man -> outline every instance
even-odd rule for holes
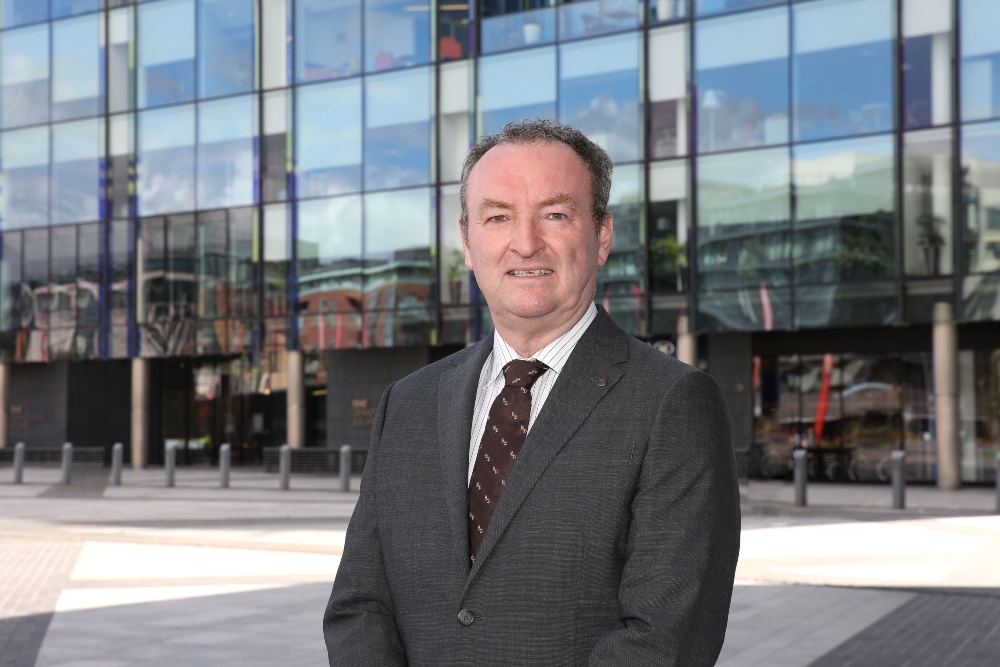
[[[461,221],[466,261],[490,307],[495,335],[389,386],[379,403],[358,504],[349,526],[344,553],[323,622],[331,666],[444,665],[713,665],[724,639],[739,544],[739,500],[728,412],[719,388],[708,376],[627,335],[593,302],[598,268],[606,263],[613,243],[613,217],[607,210],[612,164],[606,153],[577,130],[543,120],[507,125],[500,134],[483,138],[472,148],[463,168]]]

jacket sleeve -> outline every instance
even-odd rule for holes
[[[658,409],[632,503],[631,518],[619,593],[621,626],[602,637],[593,648],[587,665],[594,666],[710,666],[716,663],[725,635],[739,549],[740,522],[739,493],[729,414],[724,397],[712,377],[694,369],[676,380],[666,393]]]
[[[343,555],[323,620],[324,635],[330,667],[378,667],[405,666],[407,662],[403,645],[397,626],[385,571],[380,541],[376,486],[380,441],[392,384],[383,393],[375,416],[366,466],[362,479],[359,498],[348,527]]]

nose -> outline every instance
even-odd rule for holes
[[[541,235],[537,221],[531,219],[523,220],[518,220],[513,227],[513,234],[509,248],[524,258],[532,257],[544,247],[544,241]]]

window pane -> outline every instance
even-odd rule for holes
[[[102,217],[102,205],[101,170],[104,151],[104,122],[102,118],[52,125],[52,195],[52,222],[56,224],[70,222],[97,220]]]
[[[649,96],[650,104],[649,153],[653,159],[686,155],[688,138],[687,125],[687,73],[688,51],[686,26],[672,26],[650,32],[649,43]]]
[[[698,22],[696,26],[696,82],[699,128],[698,145],[701,152],[783,143],[788,141],[788,11],[782,8]]]
[[[361,69],[361,0],[297,0],[296,5],[295,47],[296,51],[296,81],[303,82],[345,77],[360,73]]]
[[[893,12],[890,0],[823,0],[819,2],[800,3],[793,6],[795,54],[793,68],[794,133],[796,141],[884,131],[893,128],[893,79],[892,62]]]
[[[429,67],[365,78],[365,136],[364,141],[365,189],[381,189],[425,184],[430,180],[431,98],[431,76]]]
[[[462,166],[471,141],[471,87],[472,65],[470,61],[442,64],[439,69],[439,99],[438,104],[439,132],[439,158],[440,172],[439,177],[442,182],[456,181],[460,179]]]
[[[195,278],[197,269],[195,220],[193,215],[169,216],[167,230],[167,279],[170,304],[170,318],[176,320],[192,320],[196,314],[197,299]]]
[[[129,280],[131,275],[130,256],[132,250],[131,223],[127,221],[114,221],[109,226],[109,254],[108,265],[110,285],[110,302],[108,308],[110,324],[112,328],[110,334],[110,354],[117,359],[128,355],[128,332],[130,299]]]
[[[649,20],[654,23],[670,21],[674,21],[685,18],[688,14],[688,0],[650,0]]]
[[[687,291],[689,287],[687,244],[688,238],[688,168],[685,160],[650,164],[650,189],[649,199],[650,291],[654,293],[678,293]]]
[[[138,209],[140,215],[189,210],[194,210],[195,157],[194,152],[195,119],[193,105],[141,112],[138,121]]]
[[[261,139],[262,181],[262,201],[280,201],[288,198],[288,178],[290,169],[289,132],[288,121],[290,98],[288,91],[283,90],[265,93],[263,101],[263,130]]]
[[[714,332],[737,330],[742,331],[767,331],[791,328],[791,297],[789,288],[772,287],[762,282],[759,286],[752,286],[736,291],[711,292],[700,295],[697,302],[698,311],[697,318],[699,331]]]
[[[609,210],[613,213],[614,229],[614,243],[608,261],[598,272],[596,298],[624,296],[637,297],[645,293],[645,236],[643,202],[644,177],[642,165],[633,164],[616,167],[609,200]]]
[[[38,331],[47,328],[50,300],[45,291],[48,282],[49,254],[49,229],[43,228],[24,232],[24,256],[22,288],[21,321],[22,328],[29,329],[27,349],[22,359],[26,361],[45,361],[48,355],[44,339]]]
[[[354,79],[348,81],[314,85],[297,89],[296,127],[297,196],[304,197],[356,192],[361,190],[362,137],[361,118],[361,81]]]
[[[99,289],[102,281],[100,272],[101,246],[101,233],[99,223],[79,225],[76,293],[77,329],[74,345],[74,357],[79,358],[95,358],[99,352],[99,332],[102,327],[100,307]]]
[[[951,3],[937,0],[904,0],[903,5],[903,117],[904,127],[913,128],[945,124],[951,121]]]
[[[214,319],[225,318],[229,313],[227,275],[227,227],[225,211],[215,211],[198,215],[197,244],[197,283],[198,291],[197,314],[200,318]]]
[[[961,114],[963,121],[995,117],[1000,114],[1000,44],[997,39],[1000,29],[1000,6],[991,0],[962,0],[961,5]]]
[[[962,157],[964,177],[962,237],[965,271],[970,272],[990,272],[1000,270],[1000,123],[963,127],[962,146]]]
[[[465,264],[461,231],[459,222],[461,211],[459,192],[459,184],[441,187],[439,203],[440,219],[439,227],[440,231],[440,300],[441,304],[457,305],[469,302],[470,273]]]
[[[632,29],[639,25],[640,19],[641,4],[630,0],[590,0],[586,2],[559,4],[559,36],[561,40],[585,37]]]
[[[264,228],[264,316],[268,317],[283,316],[287,314],[287,296],[290,253],[289,232],[290,219],[288,204],[264,206],[263,218]]]
[[[60,120],[95,115],[103,112],[103,84],[104,72],[102,52],[103,36],[103,15],[97,14],[52,23],[52,120]]]
[[[298,202],[296,250],[297,256],[298,298],[305,306],[301,313],[338,312],[357,313],[360,317],[361,305],[362,222],[362,208],[361,195]]]
[[[554,119],[556,115],[556,70],[555,49],[550,47],[502,55],[479,58],[478,64],[478,90],[479,136],[498,133],[504,124],[537,117]],[[532,77],[525,77],[524,72],[532,72]]]
[[[158,2],[140,5],[138,20],[138,90],[140,107],[156,106],[186,101],[194,98],[195,20],[193,0],[162,0]]]
[[[256,133],[256,96],[250,96],[200,103],[198,111],[198,208],[216,208],[237,206],[254,203],[256,187],[255,137]]]
[[[77,226],[53,227],[50,233],[50,261],[48,286],[38,295],[48,301],[47,313],[48,317],[47,328],[52,329],[49,338],[50,359],[67,358],[72,347],[73,329],[76,322],[75,296],[76,298]]]
[[[796,281],[802,283],[822,283],[895,276],[897,272],[894,189],[894,153],[892,136],[798,146],[794,149],[793,174],[797,196],[795,249]]]
[[[289,82],[289,43],[291,36],[289,21],[289,0],[262,0],[261,11],[261,54],[260,59],[262,83],[264,89],[286,86]]]
[[[388,310],[416,307],[430,302],[430,284],[433,279],[431,256],[434,234],[434,225],[432,215],[431,191],[425,187],[418,189],[369,194],[365,196],[365,269],[364,296],[365,310]]]
[[[136,317],[140,324],[152,323],[167,317],[167,300],[164,256],[165,250],[165,218],[153,218],[139,222],[136,252],[137,311]]]
[[[107,184],[111,200],[111,216],[121,218],[130,217],[134,178],[134,137],[133,118],[130,113],[108,117],[108,124],[110,155],[105,176],[108,180]]]
[[[5,132],[0,135],[0,164],[4,193],[0,201],[0,220],[5,229],[46,225],[49,221],[49,127],[41,127]]]
[[[544,7],[526,11],[487,17],[481,20],[481,52],[485,54],[550,43],[556,41],[556,11],[554,7]]]
[[[615,162],[627,162],[640,159],[639,138],[639,70],[640,41],[636,34],[624,35],[561,45],[560,57],[559,119],[578,128],[607,151]]]
[[[102,6],[102,0],[51,0],[51,14],[53,19],[65,17],[99,10]],[[37,4],[45,4],[41,2]]]
[[[906,134],[904,139],[903,188],[904,246],[905,273],[909,275],[932,276],[952,274],[952,179],[951,134],[950,130],[931,130],[923,132]]]
[[[437,13],[439,57],[441,61],[465,58],[470,55],[470,31],[471,25],[469,8],[467,4],[456,3],[454,4],[439,4]]]
[[[3,124],[6,128],[49,121],[49,29],[46,24],[15,30],[5,31],[0,42],[0,77],[2,85],[2,99],[0,103]]]
[[[21,292],[22,248],[22,232],[4,232],[0,238],[0,330],[8,331],[22,327],[20,306],[24,298]]]
[[[109,111],[116,112],[131,109],[134,101],[134,89],[132,51],[134,44],[133,11],[131,7],[114,10],[108,14],[109,24],[108,28],[110,45],[107,53],[108,61],[108,83]]]
[[[234,94],[251,91],[254,87],[254,0],[199,0],[198,41],[198,77],[200,98]]]
[[[3,28],[7,28],[28,23],[43,21],[49,18],[48,9],[48,3],[44,0],[5,0],[1,4]]]
[[[788,151],[782,148],[700,158],[697,163],[698,213],[698,245],[697,254],[698,286],[702,291],[741,286],[784,285],[790,283],[790,196]]]
[[[258,312],[257,295],[259,291],[257,278],[258,254],[257,209],[248,207],[228,211],[229,227],[229,250],[228,257],[229,281],[232,291],[232,299],[229,316],[237,319],[246,319],[256,317]]]
[[[430,3],[423,4],[423,0],[365,0],[365,70],[369,72],[429,63],[431,55],[430,24]]]
[[[795,327],[816,328],[862,326],[891,326],[898,318],[898,298],[896,283],[818,285],[797,287],[795,291]]]
[[[787,0],[694,0],[696,15],[703,16],[717,13],[735,11],[782,3]]]

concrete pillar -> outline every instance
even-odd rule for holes
[[[692,366],[697,366],[697,336],[689,331],[689,320],[687,315],[681,315],[678,319],[677,329],[678,333],[677,338],[677,359]]]
[[[9,433],[10,391],[10,383],[11,365],[9,356],[4,352],[0,354],[0,449],[6,449],[9,445]]]
[[[287,397],[286,406],[287,428],[287,442],[291,448],[297,449],[305,446],[305,422],[306,417],[304,367],[304,360],[303,353],[298,350],[289,350],[287,354]]]
[[[945,302],[937,302],[934,307],[933,342],[933,359],[935,398],[935,437],[937,445],[937,481],[940,489],[957,489],[961,484],[959,439],[958,364],[957,329],[953,319],[952,304]]]
[[[149,360],[137,357],[132,359],[131,398],[131,459],[133,468],[138,469],[144,468],[147,464],[149,451]]]

